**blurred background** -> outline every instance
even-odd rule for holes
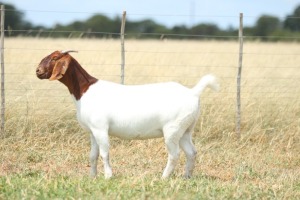
[[[176,34],[204,35],[208,37],[217,36],[230,36],[235,35],[239,24],[239,13],[244,13],[244,30],[246,36],[258,36],[254,39],[271,40],[278,40],[282,37],[292,37],[293,41],[299,35],[300,25],[300,3],[295,0],[285,0],[247,1],[229,0],[225,2],[216,0],[208,1],[204,1],[190,0],[186,1],[174,0],[166,0],[162,1],[156,0],[140,2],[136,0],[124,1],[102,1],[92,0],[87,3],[81,3],[68,0],[56,0],[43,2],[32,0],[11,0],[1,2],[1,4],[6,4],[6,30],[11,30],[6,32],[6,36],[14,36],[21,35],[26,36],[57,37],[83,37],[82,31],[85,33],[84,37],[114,37],[114,33],[119,33],[120,31],[122,12],[127,10],[126,31],[127,37],[138,38],[161,37],[162,33],[166,37],[176,38]],[[103,34],[97,32],[108,32],[112,34]],[[66,31],[78,31],[72,33]],[[229,39],[223,37],[219,39]]]

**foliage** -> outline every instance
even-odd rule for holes
[[[299,32],[300,30],[300,6],[298,7],[297,7],[292,15],[287,16],[287,17],[284,21],[284,28],[290,30],[294,32]]]
[[[190,33],[196,35],[218,35],[216,34],[220,31],[219,29],[216,25],[212,24],[200,24],[195,26],[190,29]]]
[[[264,37],[268,36],[280,28],[280,21],[277,17],[266,15],[264,15],[259,18],[256,23],[254,34],[258,36]]]
[[[6,12],[5,17],[5,30],[24,30],[33,29],[37,29],[42,28],[33,25],[29,22],[25,20],[24,19],[24,13],[21,11],[17,10],[14,6],[10,4],[6,4],[2,2],[0,2],[0,5],[5,5]]]

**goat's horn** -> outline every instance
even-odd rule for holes
[[[64,54],[72,52],[78,53],[78,51],[74,50],[62,50],[61,53]]]

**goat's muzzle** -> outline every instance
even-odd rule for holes
[[[45,72],[43,72],[45,71],[40,68],[42,67],[38,67],[36,70],[36,76],[40,79],[47,79],[47,73]]]

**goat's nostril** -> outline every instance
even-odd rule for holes
[[[36,74],[37,76],[41,76],[44,72],[40,69],[38,69],[40,68],[36,69]]]

